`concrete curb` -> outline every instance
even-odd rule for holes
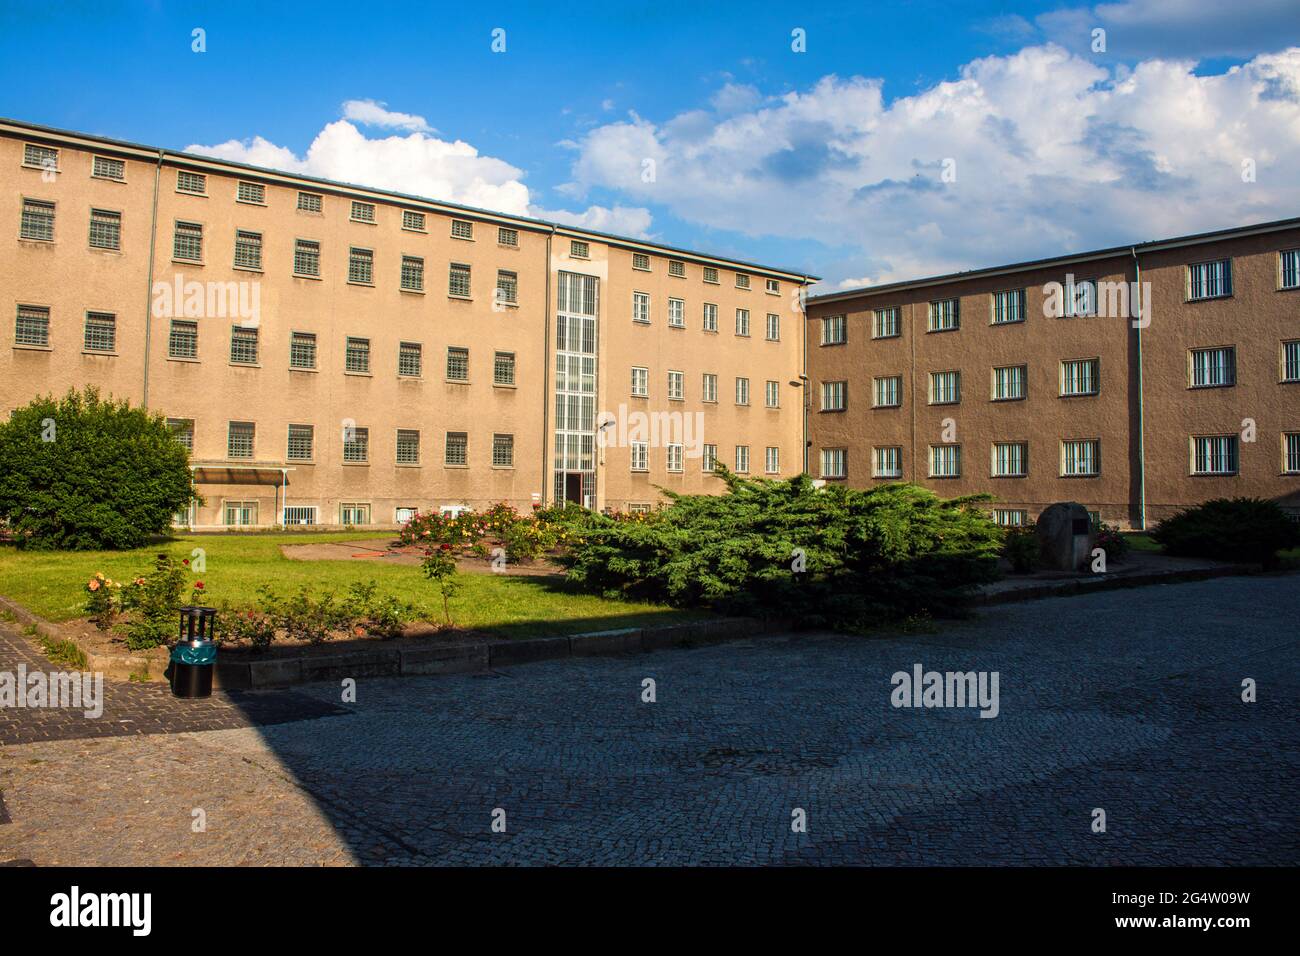
[[[1258,568],[1248,565],[1225,565],[1220,567],[1159,571],[1128,575],[1114,574],[1098,575],[1091,577],[1045,582],[1035,586],[982,594],[977,600],[980,605],[995,605],[1054,597],[1084,594],[1101,591],[1206,580],[1219,577],[1246,575],[1260,573]]]
[[[167,665],[165,649],[162,655],[140,652],[124,656],[109,656],[86,649],[76,633],[57,623],[48,621],[34,614],[21,605],[0,594],[0,609],[6,610],[22,625],[33,628],[37,634],[54,641],[68,640],[76,644],[87,660],[87,670],[93,673],[100,673],[112,678],[125,680],[142,673],[148,673],[151,680],[160,678]]]

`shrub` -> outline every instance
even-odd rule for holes
[[[445,620],[449,627],[453,625],[449,607],[450,598],[459,590],[458,571],[454,557],[451,553],[449,545],[443,545],[427,550],[421,565],[423,573],[435,584],[442,598]]]
[[[1011,564],[1016,573],[1030,573],[1037,567],[1039,560],[1039,544],[1034,524],[1008,528],[1002,554]]]
[[[347,625],[357,630],[384,638],[399,637],[406,624],[419,617],[419,609],[413,604],[402,601],[391,595],[378,597],[376,583],[372,581],[367,583],[357,582],[350,586],[349,596],[341,609]]]
[[[127,602],[135,612],[126,625],[126,646],[132,650],[142,650],[157,647],[171,640],[179,624],[179,611],[186,582],[186,570],[170,555],[163,553],[156,556],[154,568],[133,584],[134,592]]]
[[[163,416],[113,400],[101,400],[97,390],[89,387],[82,393],[71,391],[59,401],[50,396],[34,400],[0,424],[0,518],[7,523],[19,547],[72,550],[140,548],[150,536],[168,532],[173,515],[197,499],[185,449],[172,435]]]
[[[1119,530],[1116,526],[1108,525],[1103,523],[1098,526],[1095,538],[1095,546],[1103,549],[1106,556],[1107,565],[1124,561],[1130,549],[1130,544],[1128,540]]]
[[[217,616],[216,635],[219,642],[237,644],[248,643],[254,648],[260,650],[270,646],[276,634],[276,626],[270,615],[253,609],[234,609],[223,603],[221,610]]]
[[[1278,551],[1300,546],[1300,525],[1290,519],[1280,507],[1271,501],[1245,497],[1230,499],[1214,499],[1180,512],[1160,523],[1150,534],[1169,554],[1239,562],[1260,563],[1266,570],[1278,566]]]

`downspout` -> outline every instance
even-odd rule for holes
[[[808,276],[804,275],[802,286],[803,301],[801,303],[802,322],[800,380],[804,384],[801,390],[802,408],[802,473],[808,476],[810,459],[809,422],[809,409],[811,398],[811,381],[808,375],[808,330],[809,320],[806,306],[807,298]]]
[[[909,347],[909,370],[912,381],[912,398],[909,402],[910,410],[911,451],[914,476],[912,482],[918,482],[921,476],[920,466],[918,462],[916,439],[916,407],[918,403],[916,392],[916,386],[915,345],[917,334],[915,327],[915,303],[909,303],[909,320],[908,325]]]
[[[1146,508],[1144,392],[1143,346],[1143,326],[1146,318],[1141,311],[1143,298],[1140,265],[1135,246],[1130,249],[1135,271],[1135,297],[1137,304],[1137,400],[1138,422],[1138,463],[1140,484],[1139,491],[1139,530],[1145,531],[1147,527]]]
[[[552,355],[550,343],[551,311],[551,301],[552,241],[557,227],[551,223],[551,230],[546,239],[546,271],[544,317],[543,368],[543,430],[541,446],[541,483],[539,503],[543,507],[547,506],[548,471],[546,463],[550,445],[549,426],[549,408],[553,400],[549,392],[549,371]]]
[[[149,403],[149,388],[151,332],[153,281],[155,262],[156,234],[158,211],[159,189],[161,170],[165,152],[159,149],[153,190],[146,298],[145,325],[145,338],[143,354],[143,365],[142,407],[147,408]]]

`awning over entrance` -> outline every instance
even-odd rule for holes
[[[287,473],[295,469],[286,466],[268,463],[234,464],[223,462],[192,462],[190,466],[196,483],[214,485],[267,485],[282,487],[289,485]]]

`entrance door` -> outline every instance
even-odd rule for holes
[[[565,501],[579,504],[583,504],[582,487],[582,475],[570,473],[565,475]]]

